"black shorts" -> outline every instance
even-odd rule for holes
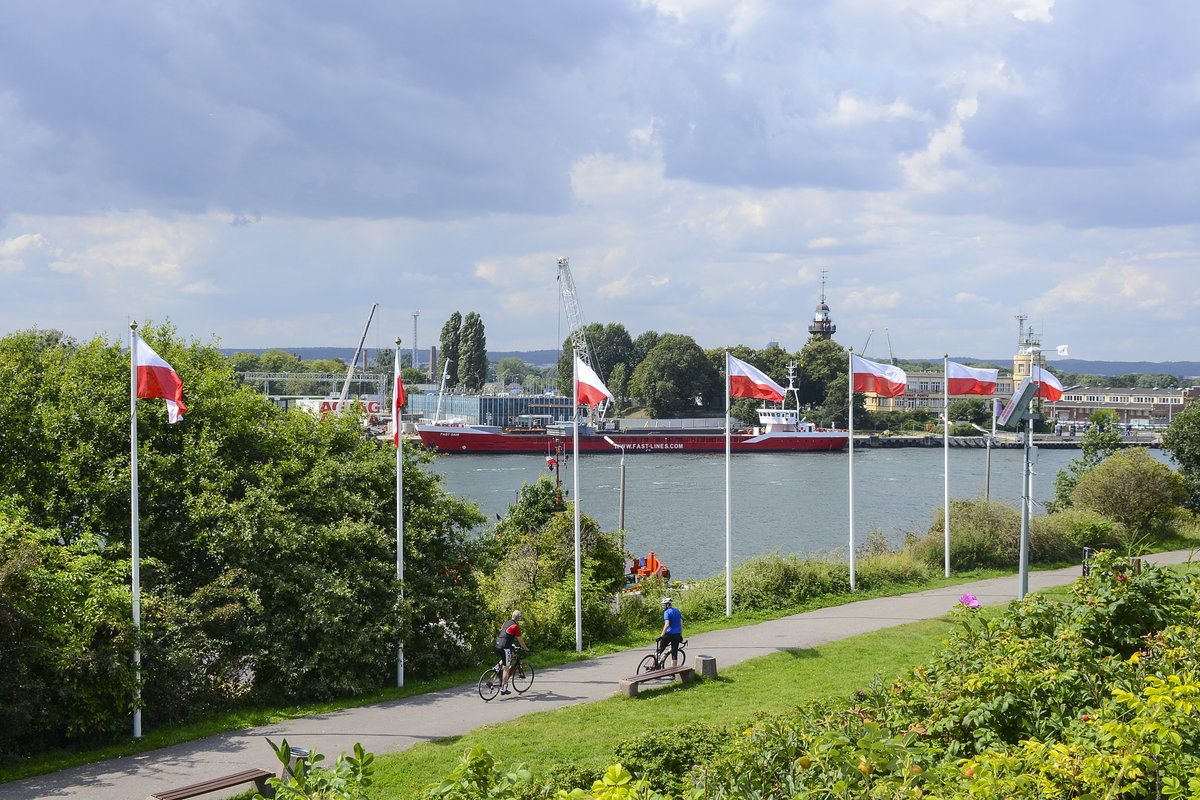
[[[668,633],[661,636],[662,646],[664,652],[669,644],[673,659],[678,652],[678,645],[682,642],[683,638],[681,633]]]
[[[506,666],[511,666],[512,662],[512,647],[503,649],[495,647],[494,646],[493,651],[497,658]]]

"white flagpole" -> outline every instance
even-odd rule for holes
[[[849,454],[849,486],[848,490],[849,504],[848,514],[849,520],[849,553],[850,575],[850,587],[852,591],[856,588],[855,571],[854,511],[853,486],[853,464],[854,442],[853,411],[854,388],[853,349],[849,347],[848,351],[849,365],[849,400],[848,404]]]
[[[945,577],[950,577],[950,517],[949,484],[948,477],[949,441],[948,432],[950,423],[948,409],[948,352],[944,357],[943,413],[944,419],[943,431],[944,447],[944,553]]]
[[[396,439],[396,561],[397,577],[400,587],[401,607],[403,602],[403,472],[403,460],[402,456],[403,440],[400,435],[400,411],[394,395],[393,400],[394,413],[393,422]],[[402,639],[398,646],[397,677],[397,687],[404,687],[404,645]],[[395,341],[395,360],[394,367],[396,376],[401,375],[400,360],[400,352],[401,340],[398,336]],[[398,390],[398,380],[393,379],[393,394]]]
[[[574,544],[575,610],[576,644],[577,652],[582,652],[582,613],[581,590],[581,558],[579,464],[579,418],[578,373],[579,352],[577,348],[573,352],[573,480],[575,496],[573,505],[574,509]]]
[[[140,565],[138,487],[137,407],[137,352],[138,336],[136,332],[138,326],[135,321],[130,323],[131,335],[130,357],[131,361],[130,386],[131,464],[131,563],[132,609],[135,637],[135,645],[133,659],[137,685],[135,699],[133,718],[133,735],[135,739],[141,739],[141,680],[140,625],[141,621],[140,608]]]
[[[725,404],[725,519],[726,557],[725,561],[726,583],[726,615],[731,616],[732,610],[731,538],[731,516],[730,465],[731,443],[730,403],[731,383],[729,352],[725,350],[725,387],[726,391]]]
[[[990,452],[996,436],[996,423],[997,419],[996,406],[997,400],[993,397],[989,404],[991,408],[992,425],[991,426],[991,435],[988,440],[986,454],[985,479],[985,502],[990,502],[990,463],[991,457]]]

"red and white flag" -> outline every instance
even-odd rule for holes
[[[904,394],[907,382],[907,374],[896,365],[886,365],[864,359],[851,353],[853,392],[871,392],[884,397],[896,397]]]
[[[778,402],[783,402],[785,394],[785,390],[757,368],[730,355],[729,360],[729,389],[731,397],[739,397],[758,398]]]
[[[576,355],[575,360],[576,379],[575,394],[575,404],[586,404],[592,406],[597,405],[605,400],[614,401],[614,397],[591,367]]]
[[[947,394],[952,395],[994,395],[998,378],[998,369],[987,369],[970,367],[950,361],[947,365]]]
[[[394,430],[394,442],[396,447],[400,448],[401,409],[406,402],[406,395],[402,381],[399,353],[397,352],[394,361],[394,390],[392,408],[392,415]]]
[[[1051,402],[1055,402],[1061,399],[1063,395],[1063,387],[1056,377],[1048,371],[1035,364],[1031,371],[1031,377],[1039,386],[1037,395]]]
[[[176,423],[187,410],[182,401],[182,382],[177,372],[145,342],[138,337],[136,346],[137,360],[137,398],[160,398],[166,401],[170,423]]]

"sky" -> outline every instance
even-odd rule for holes
[[[0,9],[0,332],[35,327],[127,338],[129,320],[172,323],[183,336],[232,348],[356,346],[375,302],[367,347],[388,346],[399,337],[425,351],[453,311],[480,313],[491,350],[555,349],[569,332],[556,281],[556,259],[568,257],[583,320],[693,336],[701,346],[802,347],[823,287],[840,343],[870,358],[902,357],[1008,357],[1015,351],[1021,313],[1049,348],[1067,344],[1071,358],[1098,360],[1195,360],[1200,331],[1200,4],[1189,1],[979,0],[608,0],[604,2],[307,2],[16,0]]]

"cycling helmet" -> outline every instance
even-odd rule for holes
[[[669,605],[672,603],[672,599],[669,597],[663,597],[661,601],[661,605]]]
[[[512,613],[512,620],[518,620],[522,619],[522,613],[518,610],[514,610]]]

